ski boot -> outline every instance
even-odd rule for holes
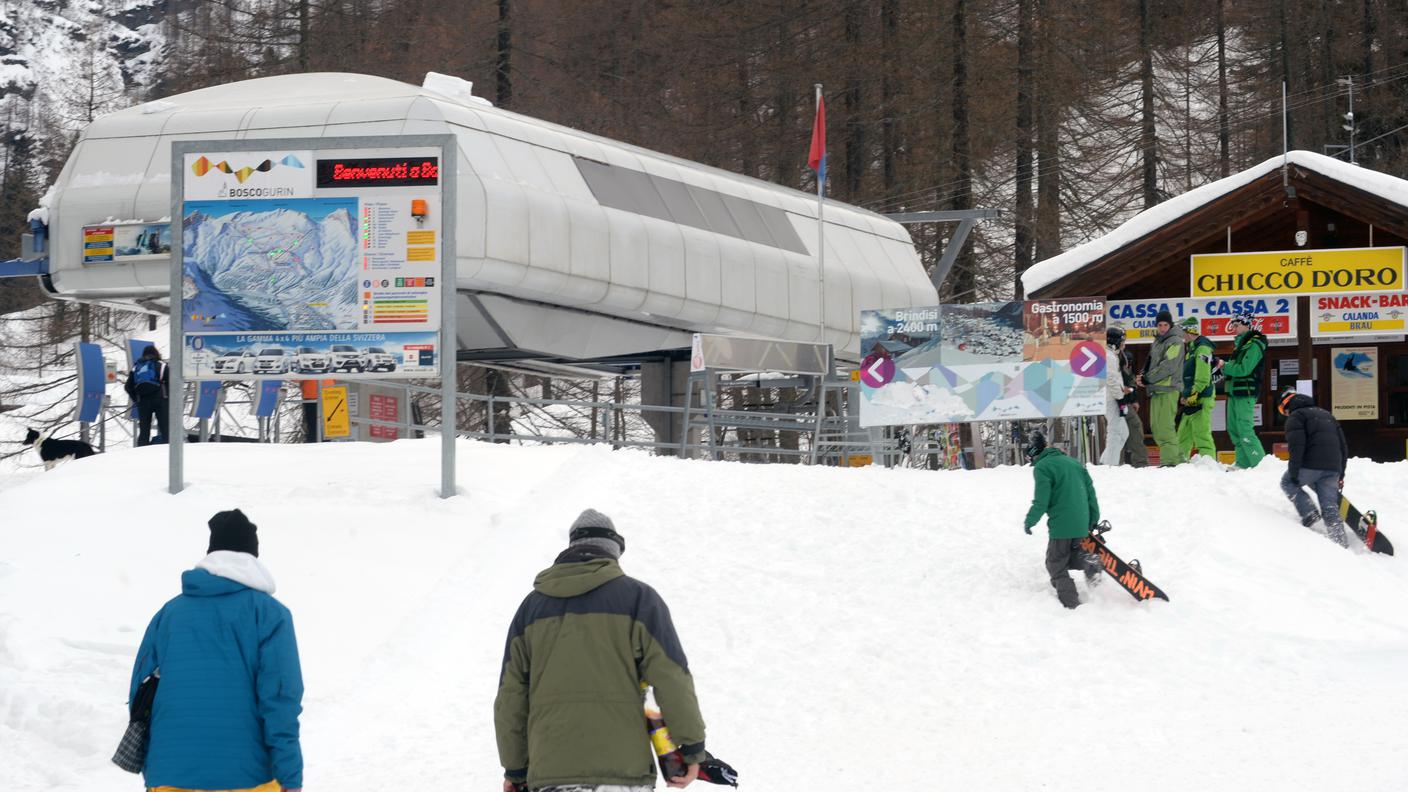
[[[1302,525],[1307,528],[1309,528],[1321,519],[1321,513],[1317,510],[1315,510],[1301,518]]]

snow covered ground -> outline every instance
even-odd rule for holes
[[[1076,612],[1060,609],[1042,572],[1043,538],[1020,531],[1032,483],[1028,468],[943,472],[760,466],[664,459],[600,448],[460,444],[461,498],[436,499],[438,438],[385,445],[257,446],[238,444],[187,447],[187,491],[168,496],[165,448],[125,449],[44,473],[27,469],[0,476],[0,790],[135,790],[140,783],[108,762],[125,723],[126,680],[143,628],[206,548],[208,516],[238,505],[260,526],[261,554],[297,624],[307,686],[303,730],[310,790],[498,790],[491,709],[506,626],[535,573],[552,561],[575,514],[588,505],[610,514],[629,541],[623,567],[656,587],[671,605],[696,681],[712,751],[738,767],[744,789],[852,792],[858,789],[1089,790],[1403,790],[1408,782],[1408,560],[1345,551],[1299,526],[1275,484],[1285,465],[1272,459],[1252,472],[1191,465],[1171,470],[1094,469],[1115,550],[1139,560],[1172,601],[1137,603],[1107,579]],[[1381,465],[1355,460],[1347,491],[1362,506],[1377,508],[1387,533],[1408,548],[1408,463]]]

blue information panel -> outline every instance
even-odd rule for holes
[[[97,344],[78,342],[76,346],[76,355],[78,379],[78,394],[79,398],[77,420],[86,423],[95,422],[99,416],[106,387],[106,377],[101,347]]]
[[[214,415],[217,407],[222,384],[220,381],[199,381],[198,386],[198,393],[194,411],[194,417],[200,419],[209,419]]]
[[[259,389],[255,406],[255,416],[260,417],[269,417],[275,413],[281,397],[282,380],[262,380],[259,384]]]

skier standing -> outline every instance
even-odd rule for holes
[[[682,788],[694,781],[705,758],[704,727],[687,662],[666,604],[651,587],[624,574],[617,562],[626,544],[608,517],[589,508],[576,519],[569,534],[569,546],[534,581],[534,589],[521,604],[510,625],[494,709],[499,758],[505,769],[504,792],[525,788],[540,792],[649,792],[655,783],[654,759],[645,728],[641,682],[649,682],[686,764],[686,775],[665,779],[670,787]]]
[[[1033,463],[1035,486],[1034,496],[1024,523],[1024,531],[1031,536],[1033,526],[1046,514],[1049,536],[1045,564],[1051,583],[1062,605],[1072,610],[1080,604],[1075,585],[1067,570],[1082,570],[1091,586],[1098,580],[1101,570],[1099,558],[1081,548],[1081,543],[1089,534],[1089,529],[1100,521],[1099,506],[1090,476],[1083,465],[1055,448],[1047,447],[1043,436],[1038,433],[1033,435],[1025,454]]]
[[[1289,389],[1281,397],[1277,410],[1286,417],[1285,430],[1290,462],[1280,481],[1281,489],[1295,506],[1304,526],[1309,527],[1323,516],[1329,538],[1345,548],[1349,545],[1338,506],[1348,460],[1347,446],[1341,427],[1330,412],[1316,406],[1312,398]],[[1316,512],[1304,487],[1311,487],[1321,508]]]
[[[1180,403],[1181,413],[1178,429],[1178,439],[1181,458],[1190,459],[1191,451],[1196,448],[1200,456],[1216,460],[1216,449],[1212,435],[1211,418],[1213,404],[1215,400],[1212,379],[1213,343],[1200,333],[1199,320],[1195,317],[1187,317],[1179,323],[1187,344],[1183,372],[1183,384]]]
[[[1107,398],[1106,408],[1107,430],[1105,448],[1098,462],[1103,465],[1115,466],[1120,464],[1124,449],[1129,437],[1129,427],[1125,415],[1127,408],[1125,400],[1133,391],[1124,378],[1123,357],[1124,330],[1118,327],[1109,327],[1106,332],[1107,341],[1106,354]]]
[[[1227,429],[1236,453],[1236,465],[1240,468],[1254,468],[1265,456],[1265,451],[1255,432],[1254,409],[1261,392],[1262,375],[1267,341],[1265,336],[1253,327],[1253,315],[1245,312],[1236,315],[1226,323],[1228,331],[1237,334],[1231,359],[1218,364],[1224,376],[1227,395]]]
[[[1137,379],[1139,386],[1147,388],[1150,395],[1150,424],[1154,439],[1159,448],[1160,466],[1173,466],[1181,462],[1176,424],[1181,387],[1176,378],[1181,375],[1184,359],[1184,343],[1182,335],[1174,325],[1171,313],[1162,309],[1156,316],[1157,335],[1143,374]]]

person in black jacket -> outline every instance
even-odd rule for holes
[[[1348,543],[1339,509],[1339,503],[1348,457],[1347,445],[1341,428],[1331,413],[1316,406],[1310,397],[1289,389],[1281,397],[1277,411],[1286,416],[1285,433],[1290,456],[1288,467],[1280,482],[1282,490],[1295,506],[1305,527],[1310,527],[1323,516],[1329,538],[1346,548]],[[1321,508],[1316,512],[1304,487],[1311,487]]]
[[[124,388],[137,410],[139,424],[136,446],[148,446],[152,417],[156,417],[158,429],[157,443],[165,443],[168,437],[168,402],[169,372],[158,351],[154,345],[147,345],[124,383]]]

